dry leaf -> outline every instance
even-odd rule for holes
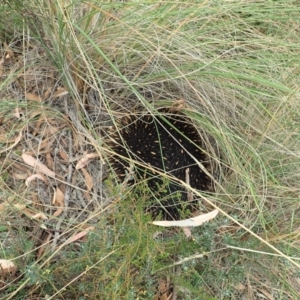
[[[85,177],[85,181],[87,188],[88,192],[89,190],[90,192],[93,187],[93,179],[89,173],[87,172],[85,168],[82,168],[81,170],[83,173]]]
[[[62,150],[60,150],[59,153],[60,157],[66,162],[69,162],[69,158],[66,152]]]
[[[62,191],[57,187],[55,193],[55,197],[54,195],[53,201],[52,203],[57,206],[64,206],[64,195]]]
[[[18,209],[19,210],[23,210],[27,207],[26,206],[25,204],[13,204],[14,208]]]
[[[30,155],[23,153],[22,156],[22,158],[27,165],[31,166],[40,172],[46,175],[51,177],[55,177],[55,173],[52,171],[47,167],[39,161]]]
[[[78,240],[79,239],[80,239],[86,235],[87,235],[88,232],[93,230],[96,228],[92,226],[85,229],[85,230],[68,239],[65,244],[66,245],[74,242]]]
[[[7,151],[11,149],[18,144],[22,137],[22,129],[19,134],[16,138],[15,140],[14,138],[14,144],[13,144],[7,148],[4,148],[6,149],[0,151],[0,154]]]
[[[33,148],[37,150],[35,151],[39,151],[40,154],[42,152],[40,151],[46,148],[49,151],[47,152],[51,151],[49,150],[51,146],[55,140],[55,138],[49,139],[51,138],[46,138],[48,139],[44,139],[36,148]]]
[[[96,153],[85,153],[83,157],[79,160],[76,166],[77,171],[78,170],[84,167],[89,163],[90,159],[95,158],[100,156]]]
[[[54,98],[59,97],[61,97],[68,94],[68,92],[65,88],[59,87],[58,87],[56,92],[55,92],[53,96]]]
[[[6,201],[2,203],[0,205],[0,212],[5,210],[7,206],[13,205],[11,204]]]
[[[24,180],[28,178],[28,174],[24,173],[20,174],[21,173],[13,173],[13,178],[16,180]]]
[[[26,208],[23,210],[22,209],[22,213],[26,215],[28,218],[32,218],[33,216],[33,215],[32,211]]]
[[[34,174],[30,176],[26,179],[25,183],[27,187],[28,185],[29,187],[29,183],[35,179],[39,179],[45,182],[46,184],[47,182],[47,181],[45,177],[41,174]]]
[[[18,204],[13,204],[9,201],[6,201],[0,204],[0,212],[3,211],[5,211],[7,207],[13,207],[19,210],[24,210],[26,208],[26,204],[22,204],[16,203]]]
[[[65,209],[61,207],[57,209],[53,214],[54,217],[56,217],[60,215],[64,210]]]
[[[20,132],[19,135],[15,138],[7,139],[7,135],[5,134],[1,135],[0,138],[0,142],[5,143],[15,143],[17,138],[18,142],[20,138]],[[21,132],[22,134],[22,131]]]
[[[64,195],[61,190],[57,187],[54,194],[52,203],[56,206],[59,207],[54,213],[53,216],[57,217],[59,215],[63,212],[64,208]]]
[[[28,169],[27,165],[16,163],[18,162],[13,162],[12,165],[13,169],[15,169],[22,172],[23,173],[31,174],[29,170]]]
[[[233,287],[237,290],[241,291],[246,289],[245,285],[241,284],[243,283],[239,283],[237,284]]]
[[[47,220],[48,218],[44,213],[40,212],[41,213],[38,213],[34,215],[30,218],[35,219]]]
[[[170,284],[169,277],[167,280],[165,279],[160,278],[159,281],[158,291],[154,298],[154,300],[167,300],[171,299],[172,295],[170,292]]]
[[[44,92],[43,97],[44,100],[47,99],[50,94],[51,90],[51,88],[49,88]]]
[[[10,273],[14,273],[17,269],[17,268],[13,262],[9,260],[1,259],[0,260],[0,275],[4,275]]]
[[[172,226],[181,227],[194,227],[199,226],[208,221],[213,219],[217,216],[218,212],[217,208],[209,213],[200,215],[200,216],[195,217],[183,220],[175,221],[155,221],[151,223],[158,226],[168,227]]]
[[[78,170],[84,167],[88,164],[89,160],[86,156],[85,156],[81,158],[76,165],[76,170]]]
[[[32,101],[36,101],[41,102],[42,100],[42,98],[38,95],[31,93],[26,93],[25,95],[26,99]]]
[[[46,154],[46,160],[48,168],[53,169],[54,169],[54,162],[53,160],[50,152],[49,152],[47,153]]]

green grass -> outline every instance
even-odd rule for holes
[[[170,280],[178,299],[257,299],[258,294],[269,293],[275,299],[297,299],[299,292],[300,253],[298,236],[300,117],[299,4],[295,1],[163,1],[103,1],[49,1],[11,0],[0,3],[0,123],[0,202],[26,203],[28,209],[19,211],[11,207],[0,213],[1,258],[14,261],[18,268],[15,274],[1,275],[0,299],[33,299],[49,297],[54,299],[155,299],[159,279]],[[152,111],[159,107],[175,104],[184,101],[185,111],[203,134],[214,168],[215,190],[212,195],[197,192],[202,204],[199,208],[204,212],[218,206],[220,212],[216,219],[202,227],[193,229],[193,239],[186,238],[182,232],[154,227],[149,216],[144,214],[144,205],[150,191],[142,184],[137,188],[129,188],[116,182],[107,162],[110,151],[105,143],[107,128],[115,123],[117,118],[132,111]],[[20,159],[23,151],[35,156],[62,177],[44,182],[36,179],[26,186],[25,178],[35,172]],[[85,151],[99,153],[102,159],[94,159],[84,168],[93,179],[92,189],[88,188],[88,175],[74,167]],[[56,208],[52,201],[56,187],[68,196],[68,208],[57,217],[53,217]],[[65,244],[69,237],[84,230],[88,226],[96,227],[83,240]],[[52,235],[40,257],[37,252],[45,241],[45,232]],[[41,211],[50,219],[43,221],[29,218]],[[57,87],[62,87],[69,93],[57,97]],[[30,94],[40,96],[40,100],[32,100]],[[16,117],[16,111],[22,111],[22,117]],[[21,131],[23,136],[13,145]]]

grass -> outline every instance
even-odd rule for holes
[[[299,173],[300,120],[299,77],[299,6],[297,1],[181,1],[86,2],[81,0],[57,1],[19,1],[9,0],[0,4],[0,151],[0,214],[1,258],[13,261],[18,269],[14,272],[1,274],[0,299],[113,299],[165,299],[172,293],[172,299],[277,299],[297,299],[299,292]],[[105,142],[107,130],[119,117],[132,111],[149,110],[168,105],[181,105],[202,133],[214,166],[215,191],[209,195],[195,191],[201,200],[200,211],[210,211],[213,205],[221,210],[217,218],[201,227],[192,229],[193,238],[189,239],[179,230],[158,228],[151,224],[151,217],[144,214],[144,205],[149,193],[145,184],[133,189],[117,183],[107,161],[110,151]],[[25,180],[36,171],[22,160],[23,151],[37,158],[56,174],[56,178],[35,179],[26,185]],[[100,158],[91,160],[83,169],[76,169],[76,165],[86,152],[98,154]],[[88,229],[89,233],[81,239],[69,242],[71,237]],[[60,194],[64,195],[62,205],[59,199]],[[36,213],[43,213],[48,219],[43,218]],[[2,203],[9,203],[4,210]],[[167,294],[158,296],[165,289]]]

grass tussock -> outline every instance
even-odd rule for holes
[[[188,2],[160,1],[113,1],[101,3],[97,1],[55,1],[1,1],[0,8],[0,182],[0,258],[14,263],[15,269],[1,271],[0,299],[157,299],[261,299],[297,299],[300,291],[299,211],[300,137],[299,52],[300,48],[299,21],[300,8],[297,1],[192,1]],[[156,228],[151,223],[151,217],[143,212],[150,191],[145,183],[131,186],[117,182],[108,162],[111,151],[106,143],[110,126],[117,125],[116,119],[133,112],[154,111],[165,106],[176,106],[189,116],[202,135],[213,166],[214,190],[210,194],[195,191],[201,213],[216,207],[220,210],[218,217],[201,227],[192,229],[192,238],[188,239],[181,230]],[[38,160],[47,170],[34,162],[30,164],[28,156]]]

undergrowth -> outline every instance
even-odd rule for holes
[[[155,1],[107,2],[74,0],[56,1],[1,1],[0,8],[0,187],[0,258],[13,262],[17,269],[1,272],[0,299],[166,299],[170,296],[174,299],[297,299],[300,291],[299,274],[299,130],[300,115],[299,76],[299,6],[297,1],[219,1],[161,2]],[[176,106],[189,116],[202,135],[213,166],[214,192],[193,191],[199,202],[199,211],[206,212],[218,207],[220,213],[213,221],[192,229],[192,236],[188,238],[181,230],[155,227],[145,209],[150,196],[148,186],[142,183],[130,187],[117,181],[108,163],[111,151],[106,143],[109,126],[117,126],[116,119],[133,112],[152,111],[164,106]],[[37,159],[55,173],[43,172],[27,162],[24,153]],[[81,168],[76,168],[82,157],[86,159]],[[32,179],[30,175],[40,173],[45,176]],[[86,158],[87,153],[95,156]]]

